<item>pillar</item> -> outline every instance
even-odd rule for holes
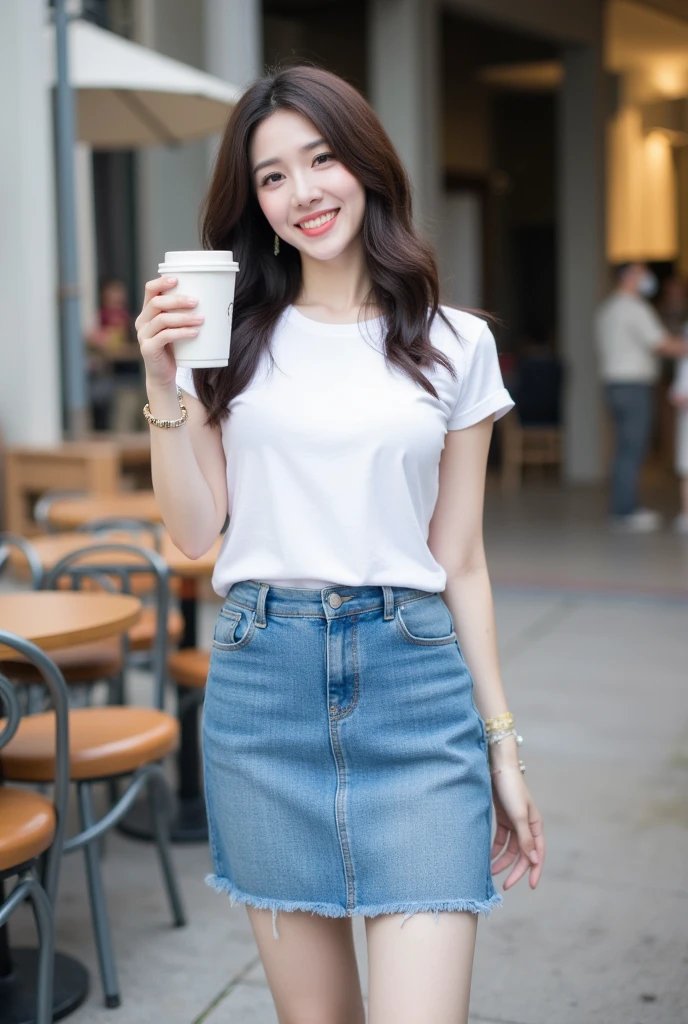
[[[246,87],[262,74],[263,62],[263,30],[262,7],[260,0],[205,0],[204,21],[205,71],[242,88]],[[220,135],[209,138],[207,147],[209,166],[213,167],[220,139]]]
[[[438,236],[441,181],[441,156],[439,140],[439,13],[434,0],[370,0],[368,33],[369,45],[368,82],[370,99],[408,171],[413,186],[415,219],[421,230],[436,241]]]
[[[258,0],[205,0],[204,15],[205,45],[205,70],[238,86],[245,87],[261,74],[263,58],[262,31],[262,3]]]
[[[173,146],[146,147],[137,153],[137,180],[140,286],[147,280],[158,276],[157,267],[166,251],[200,249],[199,224],[199,210],[207,187],[208,173],[206,141],[202,139]],[[136,42],[204,71],[204,30],[202,5],[184,0],[138,0],[134,6],[134,34]]]
[[[93,174],[93,151],[87,143],[78,142],[75,147],[75,182],[77,214],[77,235],[78,239],[80,307],[82,330],[84,336],[97,324],[99,301],[98,288],[96,231]]]
[[[572,483],[591,483],[600,479],[603,471],[602,411],[593,326],[595,310],[603,294],[605,279],[604,239],[605,233],[604,200],[604,127],[607,101],[600,43],[566,48],[562,53],[565,75],[560,98],[559,133],[559,327],[560,348],[566,364],[564,415],[565,435],[565,476]]]
[[[61,440],[59,331],[58,326],[54,168],[50,94],[43,75],[36,72],[45,66],[44,42],[45,0],[5,0],[0,6],[0,93],[7,99],[2,105],[0,192],[5,198],[0,253],[0,306],[2,313],[2,366],[0,374],[0,428],[5,444],[52,444]]]

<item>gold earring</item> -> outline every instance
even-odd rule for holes
[[[279,237],[275,232],[274,241],[274,255],[277,256],[280,251],[280,241]]]

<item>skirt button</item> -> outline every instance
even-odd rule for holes
[[[340,608],[343,602],[341,597],[338,593],[333,593],[329,596],[328,601],[329,605],[334,609]]]

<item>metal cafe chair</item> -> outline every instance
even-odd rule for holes
[[[68,647],[52,652],[52,660],[58,666],[69,689],[70,705],[75,705],[79,699],[90,704],[92,687],[102,681],[107,684],[110,696],[109,703],[116,703],[122,691],[126,649],[125,637],[124,642],[117,639],[98,641]],[[0,575],[8,565],[12,548],[18,550],[28,565],[31,589],[42,589],[45,581],[45,572],[39,556],[31,541],[12,533],[0,533]],[[21,693],[28,710],[41,710],[40,703],[45,700],[46,694],[39,674],[31,663],[17,661],[4,668],[22,688]],[[4,665],[0,660],[0,672]]]
[[[46,534],[59,532],[59,529],[53,525],[50,519],[50,510],[53,503],[60,500],[84,497],[85,491],[65,490],[53,490],[47,492],[40,497],[34,505],[33,514],[34,520]]]
[[[120,1006],[121,997],[106,903],[99,846],[103,836],[126,816],[144,787],[147,793],[154,836],[174,924],[179,927],[187,923],[170,854],[169,827],[172,809],[172,793],[160,762],[179,747],[179,727],[176,719],[163,710],[166,665],[166,622],[168,567],[157,552],[131,545],[109,543],[89,545],[62,558],[45,577],[45,587],[53,590],[65,576],[76,590],[88,578],[108,591],[117,591],[116,579],[122,592],[128,592],[130,578],[141,571],[155,576],[159,619],[154,660],[154,707],[112,706],[78,708],[70,710],[70,779],[76,783],[81,831],[64,842],[64,854],[84,850],[90,903],[106,1007]],[[51,712],[26,717],[23,728],[0,754],[0,770],[7,780],[48,784],[54,778],[54,747],[50,730]],[[97,821],[93,798],[93,784],[107,782],[112,795],[114,784],[126,781],[128,785],[107,812]],[[132,557],[123,562],[117,557],[108,563],[108,555],[124,553]]]
[[[48,657],[33,644],[11,633],[0,630],[0,644],[11,648],[30,662],[50,694],[55,709],[50,721],[50,740],[53,751],[52,799],[30,789],[0,784],[0,970],[1,1016],[14,1020],[35,1019],[37,1024],[49,1024],[53,1019],[54,989],[54,910],[64,838],[69,785],[68,693],[60,671]],[[38,950],[10,950],[8,936],[8,920],[24,900],[30,901],[36,924],[39,943]],[[5,719],[0,721],[0,766],[4,750],[11,746],[21,727],[22,715],[15,688],[5,676],[0,673],[0,704],[4,705]],[[10,895],[5,896],[5,881],[16,878]]]
[[[147,534],[152,538],[154,551],[160,553],[164,528],[160,523],[138,518],[109,516],[89,521],[76,528],[76,532],[80,532],[104,539],[113,532],[121,531],[135,537]],[[129,634],[129,655],[131,663],[146,663],[153,649],[157,627],[154,609],[144,608],[141,618]],[[177,646],[184,630],[183,616],[176,608],[169,606],[167,624],[169,645]],[[132,581],[132,587],[137,596],[143,596],[154,587],[152,581],[141,575]],[[170,578],[169,589],[171,593],[177,593],[178,581]]]

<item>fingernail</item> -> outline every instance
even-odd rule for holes
[[[193,298],[188,298],[186,301],[186,305],[190,307],[196,305],[197,303],[197,299]]]
[[[173,276],[169,276],[166,278],[166,282],[172,284],[177,282],[177,278]]]
[[[537,852],[533,850],[529,853],[529,858],[533,864],[538,864],[539,862],[539,858]]]
[[[194,329],[190,331],[190,333],[193,337],[194,336],[198,335],[199,332],[198,329]]]

